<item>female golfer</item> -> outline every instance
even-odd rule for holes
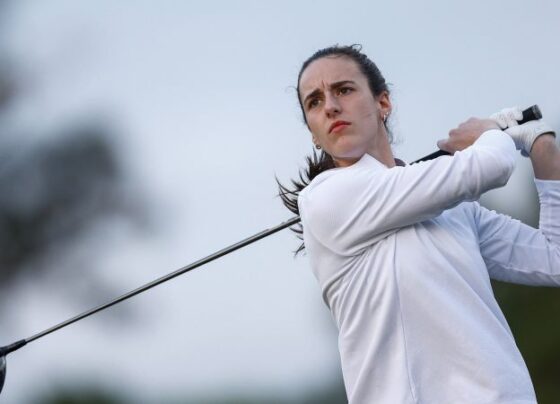
[[[437,143],[440,148],[454,154],[406,167],[393,158],[386,122],[392,107],[387,84],[376,66],[356,47],[334,46],[318,51],[302,65],[297,87],[300,104],[315,147],[321,150],[320,157],[308,159],[309,167],[292,190],[281,186],[281,195],[286,206],[302,216],[303,246],[339,331],[338,343],[346,392],[350,403],[371,404],[535,404],[536,400],[530,376],[505,319],[493,295],[490,278],[531,285],[560,285],[560,152],[551,129],[540,120],[517,126],[520,109],[506,109],[489,119],[472,118],[450,131],[448,138]],[[516,148],[532,160],[540,203],[540,229],[533,229],[512,218],[489,211],[475,202],[483,192],[506,184],[514,168]]]

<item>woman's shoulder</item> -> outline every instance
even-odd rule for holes
[[[356,189],[356,186],[361,187],[363,181],[369,181],[371,176],[379,169],[388,170],[385,166],[370,155],[366,154],[354,164],[346,167],[333,168],[325,171],[316,176],[300,193],[300,200],[310,200],[317,196],[322,199],[326,197],[343,194],[344,197],[349,192]]]

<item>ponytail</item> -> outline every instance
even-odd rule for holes
[[[279,189],[279,195],[285,207],[293,213],[299,216],[300,214],[298,203],[298,198],[301,191],[319,174],[335,167],[334,162],[331,156],[323,151],[318,155],[314,149],[313,154],[306,157],[307,167],[299,171],[298,179],[291,179],[291,188],[284,185],[276,178]],[[301,222],[290,228],[302,242],[295,252],[296,256],[305,249],[303,238],[303,227]]]

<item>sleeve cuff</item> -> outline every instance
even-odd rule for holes
[[[543,180],[535,178],[534,180],[537,190],[539,196],[539,200],[542,201],[546,199],[553,198],[560,201],[560,180]]]

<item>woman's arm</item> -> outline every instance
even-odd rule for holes
[[[481,255],[485,260],[490,276],[495,279],[515,283],[533,285],[560,286],[560,181],[548,181],[535,179],[540,202],[540,218],[539,229],[535,229],[507,216],[496,213],[474,204],[475,216],[479,237]]]
[[[513,170],[516,152],[513,142],[507,134],[497,130],[489,130],[475,137],[471,148],[467,143],[465,149],[452,157],[446,156],[434,160],[405,167],[386,168],[376,161],[373,165],[358,164],[331,173],[327,172],[315,179],[300,195],[299,202],[305,232],[309,232],[325,246],[341,255],[353,255],[396,229],[432,218],[464,201],[477,199],[482,193],[490,189],[505,185]],[[453,131],[453,142],[460,140],[465,128],[460,127]]]
[[[540,212],[539,229],[535,229],[505,216],[479,208],[478,213],[479,232],[481,252],[487,264],[490,276],[495,279],[516,283],[533,285],[560,286],[560,150],[556,143],[554,134],[542,134],[534,142],[530,152],[540,204]]]

